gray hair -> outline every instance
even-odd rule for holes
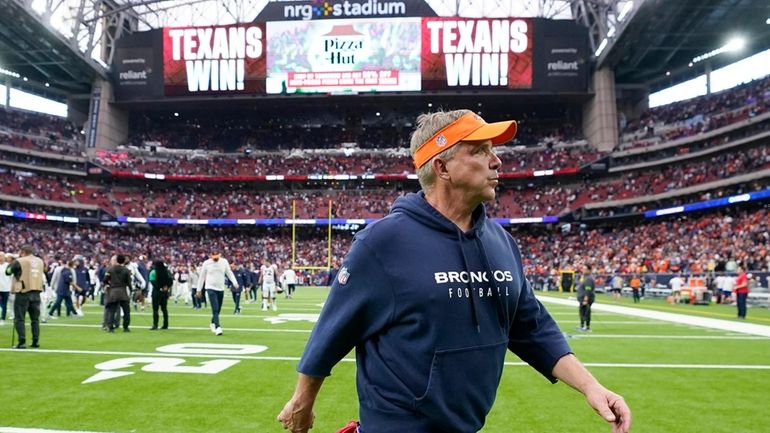
[[[428,140],[439,131],[450,124],[471,111],[466,109],[450,111],[439,111],[431,113],[425,113],[418,116],[417,121],[417,126],[411,135],[410,144],[410,154],[414,157],[418,147]],[[426,191],[430,190],[435,182],[435,174],[432,168],[432,161],[436,158],[441,158],[447,160],[451,158],[457,150],[459,146],[452,146],[433,157],[430,161],[426,162],[421,168],[417,169],[418,180],[423,190]]]

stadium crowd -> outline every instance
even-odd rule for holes
[[[623,142],[619,145],[622,150],[647,146],[703,133],[766,113],[770,107],[770,76],[728,90],[650,109],[643,113],[639,119],[625,125]]]
[[[762,207],[656,220],[618,226],[586,226],[565,232],[557,226],[516,226],[510,230],[521,247],[526,274],[533,276],[547,276],[560,269],[579,269],[583,265],[590,265],[599,273],[662,273],[669,272],[702,273],[710,270],[725,271],[735,270],[731,263],[744,265],[748,271],[770,271],[770,204]],[[113,254],[119,252],[149,260],[159,258],[175,266],[195,265],[203,261],[211,250],[222,250],[231,263],[250,267],[257,266],[265,256],[287,268],[292,262],[291,228],[287,227],[266,228],[154,227],[131,226],[109,227],[90,225],[58,225],[42,222],[11,221],[4,219],[0,223],[5,235],[0,245],[4,251],[14,251],[21,244],[30,243],[38,249],[48,263],[58,257],[85,256],[90,265],[97,267]],[[325,227],[301,227],[297,229],[296,261],[297,266],[325,266],[327,262],[327,240]],[[350,246],[352,231],[334,231],[332,238],[332,263],[338,264]]]
[[[86,183],[84,180],[52,175],[37,175],[25,172],[13,171],[0,174],[0,184],[6,194],[29,198],[96,205],[115,215],[199,218],[289,218],[292,214],[292,201],[297,203],[297,216],[303,218],[324,217],[328,215],[329,200],[333,203],[332,216],[347,218],[378,218],[386,215],[390,204],[404,189],[416,188],[403,186],[376,189],[370,186],[350,184],[346,189],[275,191],[260,191],[243,184],[216,185],[151,183],[140,185],[116,185],[106,181]],[[649,196],[768,169],[770,165],[770,145],[764,144],[739,152],[718,154],[709,158],[621,174],[607,179],[587,179],[564,184],[536,184],[526,185],[502,184],[496,202],[490,205],[490,214],[500,218],[526,216],[556,215],[580,208],[585,204]]]

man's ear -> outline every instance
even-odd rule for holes
[[[437,178],[445,179],[446,180],[450,179],[450,175],[447,168],[447,161],[441,158],[434,158],[431,162],[434,173]]]

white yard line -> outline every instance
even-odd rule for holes
[[[224,327],[223,331],[250,332],[275,332],[298,333],[310,333],[311,329],[284,329],[262,328],[238,328]],[[46,327],[63,327],[86,328],[101,328],[101,325],[80,324],[70,323],[50,323],[45,324]],[[169,331],[177,330],[210,331],[210,327],[184,327],[172,326]],[[142,327],[132,326],[131,329],[142,329]],[[121,333],[117,329],[115,333]],[[167,331],[157,331],[162,333]]]
[[[655,335],[633,334],[607,334],[585,333],[581,333],[577,334],[569,334],[571,338],[594,338],[611,339],[615,338],[624,339],[668,339],[691,340],[766,340],[765,337],[749,335]]]
[[[705,318],[682,314],[671,313],[628,307],[598,303],[594,303],[592,307],[593,310],[646,318],[695,326],[703,328],[708,328],[766,337],[770,337],[770,326],[741,322],[737,322],[719,319]],[[539,296],[538,298],[541,302],[551,304],[578,307],[577,301],[568,299],[554,298],[546,296]]]
[[[633,363],[584,363],[589,367],[625,368],[688,369],[717,369],[758,370],[770,370],[770,365],[704,364],[655,364]],[[81,350],[52,350],[44,349],[20,351],[12,349],[0,349],[0,352],[8,352],[34,354],[39,353],[96,355],[131,356],[177,357],[181,354],[152,352],[91,351]],[[189,358],[202,358],[235,359],[269,361],[288,361],[295,362],[299,361],[300,357],[258,356],[210,354],[192,354],[186,353],[181,356]],[[0,433],[35,433],[39,432],[64,433],[93,433],[91,432],[65,432],[53,430],[22,430],[0,430]],[[525,362],[517,361],[504,362],[508,366],[529,366]],[[355,358],[343,358],[342,362],[355,362]]]

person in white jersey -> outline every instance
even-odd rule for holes
[[[680,302],[681,293],[682,287],[684,284],[684,280],[678,272],[669,282],[670,287],[671,285],[672,295],[672,300],[675,305]]]
[[[276,277],[278,273],[277,265],[272,263],[271,259],[267,258],[263,258],[263,263],[260,269],[260,277],[259,281],[262,287],[262,311],[267,311],[269,305],[271,306],[273,311],[277,311],[276,296]]]
[[[187,267],[179,267],[177,271],[174,276],[174,281],[175,281],[173,290],[174,304],[177,304],[180,297],[183,299],[185,305],[187,305],[190,299],[189,278],[189,272]]]
[[[234,274],[230,268],[228,261],[222,257],[218,251],[213,251],[209,259],[203,262],[201,266],[200,276],[198,280],[199,285],[199,289],[196,295],[199,299],[203,298],[203,289],[208,296],[212,312],[212,317],[210,327],[212,332],[216,335],[222,335],[223,331],[220,324],[219,315],[221,310],[224,297],[225,283],[225,278],[229,279],[232,285],[237,289],[239,285]]]
[[[296,286],[297,282],[297,276],[294,270],[290,268],[288,268],[283,271],[281,278],[284,288],[286,298],[291,298]]]

